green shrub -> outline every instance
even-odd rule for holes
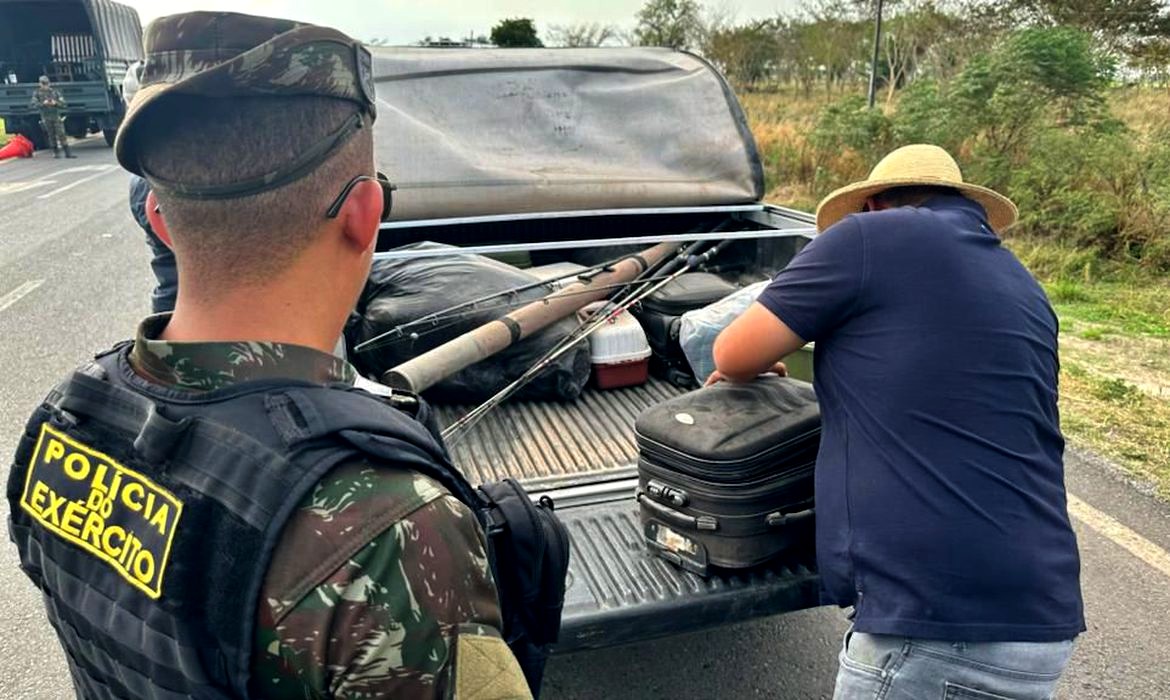
[[[1133,404],[1140,403],[1143,397],[1139,388],[1123,380],[1116,378],[1097,378],[1093,383],[1092,392],[1098,399],[1123,404]]]
[[[1081,284],[1068,279],[1059,279],[1044,286],[1051,302],[1056,303],[1078,303],[1091,302],[1092,298],[1088,292]]]
[[[1114,266],[1104,264],[1098,251],[1059,244],[1037,236],[1023,237],[1014,228],[1005,239],[1007,245],[1030,271],[1040,279],[1078,281],[1087,284],[1109,276]]]
[[[864,97],[852,96],[827,106],[821,113],[810,139],[811,144],[819,151],[829,153],[848,148],[868,157],[879,157],[890,149],[891,122],[881,111],[868,109]]]
[[[893,139],[898,146],[919,143],[931,143],[942,147],[953,153],[958,151],[967,135],[960,130],[951,118],[947,101],[941,93],[939,83],[924,79],[914,83],[904,91],[892,119],[891,130]]]
[[[1028,157],[1013,169],[1005,191],[1020,207],[1020,233],[1051,238],[1060,243],[1107,253],[1115,251],[1118,244],[1116,237],[1120,229],[1125,187],[1129,185],[1128,160],[1130,147],[1124,138],[1085,131],[1046,129],[1036,133],[1028,147]]]

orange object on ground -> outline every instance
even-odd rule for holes
[[[16,157],[25,158],[32,158],[35,148],[32,142],[24,136],[20,134],[16,134],[10,140],[8,144],[0,148],[0,160]]]

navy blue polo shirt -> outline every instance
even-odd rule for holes
[[[961,196],[938,196],[921,205],[848,216],[805,246],[758,300],[803,339],[815,342],[815,386],[823,412],[823,433],[816,474],[817,551],[825,604],[855,605],[857,631],[955,641],[1053,641],[1071,639],[1084,629],[1077,543],[1067,515],[1057,400],[1057,319],[1041,287],[987,226],[983,207]]]

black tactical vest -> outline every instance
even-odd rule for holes
[[[78,696],[87,700],[124,699],[247,698],[258,596],[272,555],[286,521],[310,489],[333,467],[363,455],[435,478],[464,503],[478,503],[476,494],[450,463],[442,444],[422,423],[364,391],[284,380],[247,382],[201,394],[176,391],[147,382],[132,372],[125,344],[75,374],[34,413],[19,444],[9,480],[10,534],[19,549],[22,567],[43,592],[49,618],[64,646]]]

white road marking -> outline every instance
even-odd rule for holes
[[[101,176],[112,171],[113,165],[106,165],[101,167],[100,171],[41,195],[38,195],[37,199],[45,199],[56,195],[71,189],[77,186]]]
[[[52,174],[57,175],[79,172],[104,171],[111,167],[108,163],[104,165],[86,165],[67,167],[53,172]]]
[[[1091,506],[1071,493],[1068,496],[1068,510],[1070,514],[1099,534],[1107,538],[1166,576],[1170,578],[1170,554],[1160,547],[1121,523],[1111,516]]]
[[[0,195],[17,193],[36,188],[56,184],[56,180],[38,180],[36,181],[19,181],[4,183],[0,183]]]
[[[43,279],[29,281],[24,283],[0,298],[0,312],[4,311],[36,289],[44,283]]]

